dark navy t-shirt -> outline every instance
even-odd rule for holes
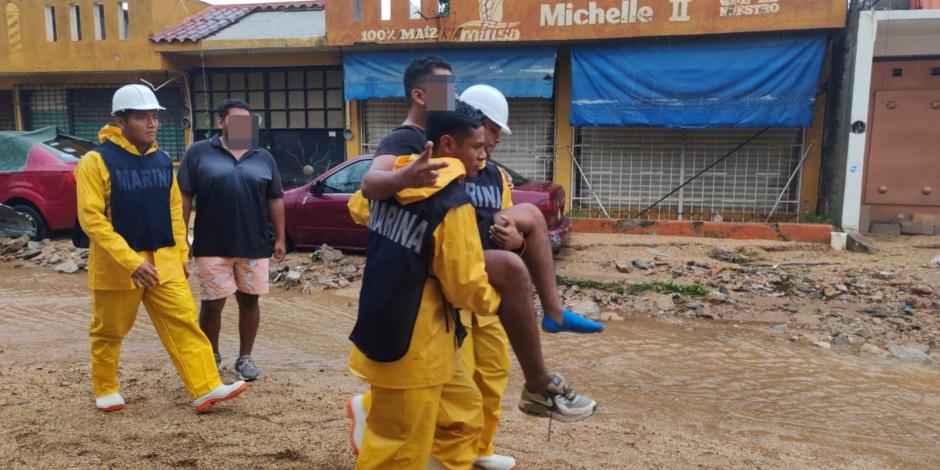
[[[395,129],[388,135],[381,140],[374,155],[377,156],[386,155],[401,156],[415,154],[420,154],[424,151],[427,141],[425,131],[417,127],[408,125],[404,125]]]
[[[266,150],[259,148],[250,149],[238,160],[223,147],[219,136],[198,142],[188,149],[179,168],[178,181],[181,191],[195,196],[196,215],[193,248],[193,256],[204,257],[269,258],[272,254],[268,232],[269,216],[268,199],[283,198],[281,178],[273,156]]]

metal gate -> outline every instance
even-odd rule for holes
[[[215,127],[215,107],[227,98],[234,98],[246,101],[255,113],[263,117],[259,132],[260,144],[271,152],[277,162],[285,187],[299,185],[345,159],[345,142],[342,135],[345,128],[345,105],[342,87],[343,81],[342,70],[339,66],[263,69],[212,69],[192,74],[195,140],[202,140],[219,131]],[[313,175],[306,175],[303,170],[307,165],[313,168]]]
[[[15,130],[16,126],[15,117],[13,98],[13,92],[8,90],[0,90],[0,130]]]
[[[67,88],[55,86],[25,86],[17,88],[21,98],[23,116],[26,130],[50,126],[56,127],[60,133],[72,135],[91,142],[98,143],[98,131],[106,124],[113,122],[111,111],[112,96],[117,89],[114,85],[71,85]],[[180,88],[166,87],[156,91],[159,102],[167,109],[160,114],[160,126],[157,137],[160,147],[176,160],[180,159],[185,151],[185,143],[181,120],[183,113],[182,92]]]
[[[503,135],[501,142],[494,153],[493,158],[531,180],[544,181],[552,181],[555,152],[554,139],[554,105],[552,100],[545,99],[509,98],[510,110],[510,119],[508,124],[512,131],[513,135]],[[362,102],[363,154],[373,154],[380,140],[401,124],[405,120],[408,110],[408,102],[403,99],[373,99]]]
[[[651,128],[579,128],[577,132],[576,158],[581,170],[576,168],[573,211],[582,216],[602,216],[601,205],[614,218],[631,218],[689,178],[752,137],[759,129],[673,129]],[[763,221],[770,212],[780,194],[784,194],[774,214],[774,220],[796,220],[799,207],[799,174],[784,193],[784,187],[800,161],[802,131],[798,129],[770,129],[761,136],[663,202],[643,217],[649,219]]]

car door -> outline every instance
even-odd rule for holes
[[[305,244],[319,245],[323,243],[342,248],[365,249],[366,229],[354,223],[347,209],[347,203],[351,195],[360,189],[362,179],[371,164],[371,159],[361,159],[345,166],[311,186],[310,193],[305,198],[301,212],[303,220],[301,224],[305,237]]]

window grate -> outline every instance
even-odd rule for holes
[[[552,100],[542,99],[509,99],[510,107],[510,120],[508,124],[514,134],[502,136],[500,145],[496,149],[493,158],[529,179],[540,181],[552,181],[555,155],[554,148],[554,106]],[[362,105],[363,127],[364,137],[362,147],[363,154],[373,154],[381,140],[404,121],[408,112],[408,102],[403,99],[375,99],[364,101]]]
[[[631,218],[687,179],[754,135],[756,129],[722,129],[692,130],[649,128],[578,128],[576,154],[583,173],[576,175],[573,208],[579,215],[596,216],[601,214],[597,198],[612,217]],[[797,129],[772,129],[707,172],[643,216],[650,219],[715,220],[734,221],[764,221],[802,156],[801,131]],[[774,218],[778,220],[794,220],[797,216],[799,205],[799,184],[796,179],[789,187],[777,208]],[[584,179],[590,182],[590,190]]]
[[[0,90],[0,130],[15,130],[16,126],[14,105],[13,100],[13,92],[9,90]]]
[[[215,127],[215,107],[227,98],[245,100],[256,114],[263,116],[262,129],[326,129],[341,130],[345,128],[345,104],[342,90],[343,80],[341,67],[309,67],[302,68],[263,70],[252,69],[222,70],[213,69],[194,73],[192,79],[193,100],[195,113],[195,128],[200,132],[197,140],[210,135]]]
[[[68,87],[44,86],[20,86],[21,106],[24,117],[24,122],[27,130],[50,126],[57,128],[58,132],[75,136],[94,143],[98,143],[98,132],[104,125],[114,121],[110,113],[113,94],[118,88],[113,85],[72,85]],[[159,101],[166,110],[160,113],[160,126],[157,136],[159,145],[175,160],[180,159],[185,151],[185,139],[181,121],[183,114],[182,89],[178,87],[164,87],[156,92]]]

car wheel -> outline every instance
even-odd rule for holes
[[[47,236],[48,228],[44,219],[37,209],[29,205],[21,204],[12,206],[14,210],[23,214],[28,218],[33,225],[34,233],[33,240],[42,240]]]

